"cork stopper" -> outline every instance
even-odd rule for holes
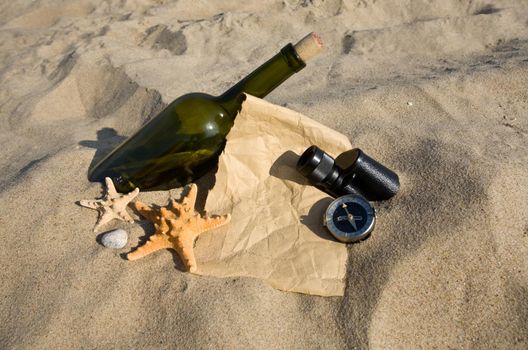
[[[294,46],[295,49],[300,58],[305,62],[309,60],[321,51],[323,47],[323,42],[319,35],[313,32],[307,35],[297,43]]]

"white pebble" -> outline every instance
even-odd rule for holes
[[[119,249],[123,248],[126,244],[128,240],[128,232],[123,229],[115,229],[117,230],[110,231],[106,233],[101,237],[101,241],[102,245],[108,248]]]
[[[412,101],[408,101],[407,104],[409,106],[413,106],[413,102]]]

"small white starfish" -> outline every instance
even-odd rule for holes
[[[96,224],[93,230],[97,231],[100,227],[114,219],[117,219],[128,222],[133,222],[134,220],[126,210],[126,208],[131,200],[137,196],[139,192],[139,188],[133,189],[135,190],[127,194],[118,194],[112,181],[109,177],[105,177],[105,181],[107,188],[106,194],[102,199],[94,200],[83,200],[79,201],[79,205],[96,210],[100,213]]]

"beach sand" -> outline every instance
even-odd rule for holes
[[[0,345],[1,349],[77,348],[326,348],[405,348],[528,348],[528,78],[528,2],[516,0],[464,1],[289,0],[261,2],[177,0],[37,1],[15,0],[0,4],[0,241]],[[169,251],[160,252],[150,259],[133,263],[121,258],[150,228],[132,224],[114,223],[129,230],[131,238],[126,248],[116,251],[103,248],[92,231],[98,213],[76,205],[77,200],[100,197],[102,186],[87,181],[87,168],[175,98],[192,90],[219,94],[289,42],[294,42],[313,30],[320,33],[327,45],[325,51],[265,99],[299,112],[348,136],[352,144],[399,173],[402,191],[390,201],[375,203],[379,219],[371,238],[348,247],[347,281],[344,297],[321,297],[278,291],[258,279],[201,277],[184,272],[177,256]],[[144,202],[158,198],[158,193],[142,193]]]

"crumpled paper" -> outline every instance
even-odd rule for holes
[[[221,277],[236,276],[249,276],[264,280],[277,289],[324,296],[343,296],[347,254],[346,246],[332,238],[323,225],[323,214],[332,199],[327,194],[308,184],[307,180],[295,170],[296,162],[304,150],[311,145],[317,145],[333,156],[352,148],[347,137],[294,111],[248,95],[229,135],[225,150],[220,159],[214,187],[207,197],[206,211],[215,214],[231,213],[232,217],[230,224],[220,229],[202,234],[196,243],[196,254],[199,274]]]

